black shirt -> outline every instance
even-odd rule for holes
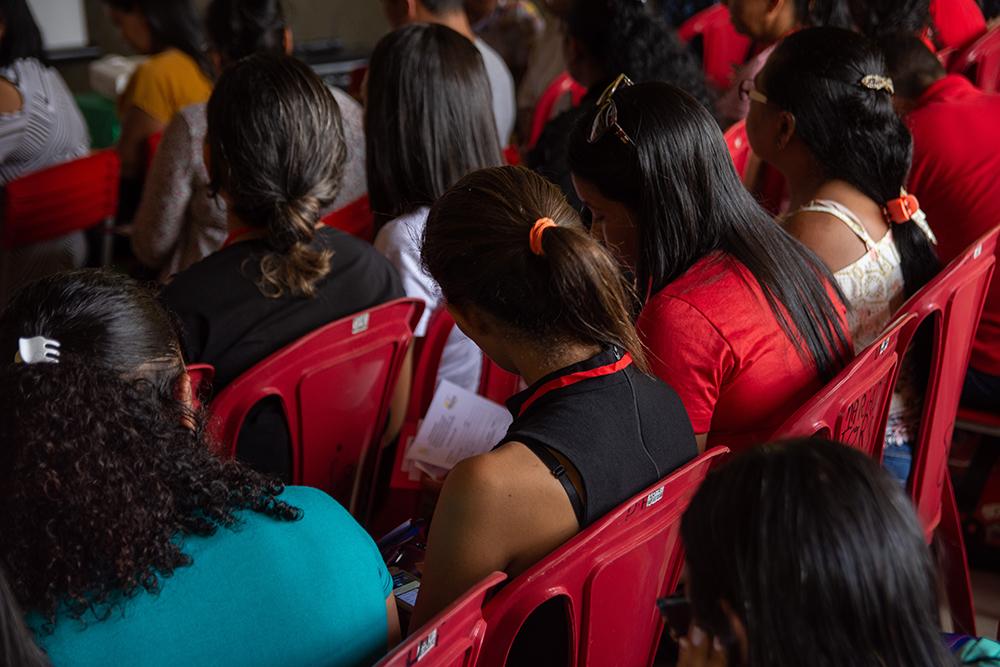
[[[394,267],[369,244],[339,230],[324,228],[317,232],[313,247],[331,250],[330,271],[317,285],[317,291],[314,297],[290,296],[267,298],[255,284],[260,275],[259,258],[268,251],[264,240],[251,240],[235,243],[207,257],[176,276],[161,295],[164,303],[178,315],[182,328],[182,346],[186,362],[211,364],[216,370],[213,392],[218,393],[240,375],[275,352],[326,324],[405,295]],[[237,442],[237,457],[255,469],[291,481],[291,439],[280,402],[274,397],[262,400],[246,417]]]
[[[313,247],[331,250],[330,272],[318,283],[315,297],[289,296],[268,299],[255,284],[260,275],[259,258],[268,251],[264,240],[251,240],[235,243],[209,256],[178,274],[163,292],[163,302],[179,316],[182,327],[182,345],[186,362],[212,364],[216,370],[214,388],[217,393],[244,372],[273,353],[325,324],[405,295],[395,268],[369,244],[338,230],[325,227],[317,232]]]
[[[642,373],[626,361],[618,350],[610,348],[595,356],[544,377],[508,401],[514,420],[502,442],[519,441],[533,450],[563,483],[572,501],[575,491],[563,472],[560,476],[558,461],[545,449],[557,451],[576,469],[582,481],[584,497],[573,504],[582,528],[599,519],[635,494],[658,481],[696,456],[697,448],[692,427],[680,398],[667,384]],[[559,380],[575,383],[546,390]]]

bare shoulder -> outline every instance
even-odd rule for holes
[[[837,271],[848,266],[863,256],[866,250],[864,243],[845,223],[832,214],[816,211],[799,211],[785,219],[784,226],[788,232],[816,254],[828,267],[831,271]]]
[[[23,106],[23,99],[20,92],[14,84],[4,78],[0,77],[0,113],[14,113],[21,110]]]
[[[450,486],[453,490],[463,493],[473,493],[478,496],[509,496],[515,494],[517,490],[531,485],[533,474],[540,468],[545,470],[539,459],[522,443],[510,442],[495,450],[466,459],[457,464],[449,474],[446,481],[446,489]]]

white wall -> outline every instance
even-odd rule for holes
[[[89,38],[82,0],[28,0],[29,5],[41,30],[46,50],[86,46],[89,42]]]

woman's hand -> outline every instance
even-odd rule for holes
[[[728,663],[725,649],[717,638],[710,640],[709,636],[696,625],[692,625],[687,636],[679,640],[680,651],[677,667],[726,667]]]

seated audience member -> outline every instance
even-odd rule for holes
[[[26,626],[22,611],[18,606],[3,570],[0,568],[0,664],[8,666],[27,667],[48,667],[49,663],[44,654],[36,645],[32,634]]]
[[[893,85],[879,51],[862,35],[837,28],[816,28],[799,32],[780,43],[757,79],[747,123],[748,136],[755,153],[783,173],[790,189],[790,212],[783,218],[784,227],[817,255],[834,274],[849,306],[848,321],[856,352],[862,350],[878,337],[903,303],[938,272],[939,266],[933,246],[933,236],[914,200],[904,193],[912,148],[911,136],[892,108]],[[904,366],[889,415],[884,460],[890,471],[902,481],[907,480],[912,445],[918,433],[922,402],[913,358]]]
[[[786,667],[809,665],[867,667],[950,667],[957,664],[940,635],[935,565],[910,501],[883,471],[863,453],[821,439],[768,444],[749,451],[708,475],[683,516],[681,531],[687,562],[687,589],[693,620],[691,630],[681,644],[679,667],[716,665]],[[996,660],[980,661],[976,656],[1000,650],[993,641],[957,641],[961,663],[997,665]]]
[[[519,87],[527,68],[530,55],[537,41],[545,31],[546,19],[536,4],[530,0],[464,0],[464,6],[474,33],[496,51],[501,56],[511,72],[516,87]]]
[[[222,249],[180,273],[164,290],[163,301],[180,316],[184,356],[188,362],[214,365],[216,392],[266,357],[327,323],[404,295],[396,271],[368,243],[320,223],[320,211],[336,198],[342,177],[346,154],[338,104],[326,86],[306,65],[288,56],[256,54],[231,65],[220,77],[207,108],[207,157],[212,189],[226,201],[229,236]],[[238,447],[238,456],[259,470],[287,476],[292,468],[286,427],[277,398],[261,402],[247,418]],[[393,411],[394,424],[402,419],[399,409]]]
[[[289,487],[211,454],[202,414],[191,410],[191,387],[170,318],[152,294],[129,278],[108,272],[82,271],[43,278],[21,290],[0,319],[0,347],[15,361],[0,366],[0,442],[0,535],[0,558],[9,573],[11,586],[38,641],[55,666],[228,664],[252,666],[325,664],[358,667],[370,665],[397,639],[398,629],[389,575],[372,540],[338,503],[314,488]]]
[[[602,106],[589,108],[571,136],[569,154],[574,184],[593,217],[592,233],[611,248],[634,279],[643,306],[636,324],[650,355],[651,370],[680,393],[701,446],[723,444],[737,450],[767,438],[801,405],[841,368],[851,349],[831,274],[816,257],[777,225],[741,185],[720,130],[706,108],[689,95],[670,84],[648,83],[608,90]]]
[[[133,223],[132,250],[143,265],[157,271],[162,282],[218,249],[226,238],[226,204],[221,198],[212,196],[208,172],[203,159],[203,149],[206,130],[205,104],[194,104],[183,109],[167,127],[144,185],[142,199]],[[213,0],[207,11],[207,29],[211,56],[219,70],[252,53],[292,53],[292,36],[279,0]],[[339,88],[330,88],[340,109],[347,151],[342,184],[331,208],[338,210],[366,194],[363,116],[361,105]]]
[[[824,4],[803,0],[778,0],[768,3],[755,2],[751,0],[728,0],[727,4],[731,21],[736,31],[751,38],[753,42],[752,54],[745,64],[735,71],[732,80],[732,86],[716,100],[716,115],[724,128],[746,117],[749,110],[750,102],[743,93],[747,81],[755,78],[780,40],[786,36],[807,26],[828,25],[838,25],[847,26],[848,22],[841,0],[829,0]]]
[[[668,385],[647,375],[642,346],[632,323],[632,295],[612,255],[591,238],[557,188],[529,170],[516,166],[478,171],[458,182],[431,210],[424,239],[422,260],[440,285],[458,324],[502,367],[523,377],[530,386],[507,402],[515,421],[495,450],[463,461],[448,474],[431,525],[423,578],[412,627],[420,625],[489,573],[499,569],[514,577],[561,544],[642,489],[693,458],[697,452],[692,429],[678,396]]]
[[[152,135],[162,131],[182,107],[206,101],[211,93],[211,68],[204,52],[201,25],[190,0],[103,0],[110,9],[110,16],[126,41],[136,52],[151,57],[134,71],[118,102],[121,131],[118,149],[122,162],[122,174],[124,179],[138,179],[143,175],[146,156],[146,141]]]
[[[962,48],[986,31],[986,21],[976,0],[847,0],[852,16],[859,30],[871,38],[876,39],[899,32],[908,32],[922,37],[928,45],[943,48]]]
[[[568,13],[572,0],[544,0],[543,6],[545,13],[544,31],[537,38],[527,58],[526,69],[517,90],[517,131],[522,145],[530,139],[536,107],[541,98],[556,77],[566,71],[566,65],[563,46],[565,38],[564,18]],[[568,95],[566,100],[558,102],[554,110],[562,111],[569,108]]]
[[[895,102],[913,136],[913,156],[908,188],[919,195],[921,205],[938,240],[938,253],[943,263],[950,262],[981,236],[1000,223],[1000,123],[1000,96],[983,93],[960,75],[948,75],[937,59],[920,40],[910,35],[902,34],[885,39],[882,44],[895,86]],[[1000,412],[1000,281],[993,280],[974,343],[963,399],[970,407]]]
[[[424,336],[432,312],[442,306],[440,289],[420,264],[420,249],[430,205],[464,175],[481,168],[504,164],[493,126],[488,79],[478,52],[464,37],[449,28],[435,24],[414,24],[390,33],[380,41],[372,55],[369,66],[366,109],[368,181],[372,207],[380,221],[387,219],[376,236],[375,246],[397,269],[407,296],[425,300],[426,308],[415,335]],[[474,392],[478,390],[483,352],[456,327],[445,345],[438,376]]]
[[[90,147],[86,125],[65,83],[55,69],[45,66],[41,33],[25,0],[1,0],[0,5],[0,188],[20,176],[86,155]],[[86,260],[87,248],[82,231],[56,239],[13,250],[0,250],[3,255],[0,279],[0,304],[4,303],[18,284],[55,271],[82,266]]]
[[[514,82],[510,71],[499,54],[474,33],[464,8],[463,0],[382,0],[386,18],[394,29],[410,23],[431,23],[444,25],[464,36],[474,44],[482,58],[490,84],[495,121],[500,145],[505,146],[510,140],[514,129],[516,112],[515,103],[516,96]]]
[[[569,73],[588,90],[579,106],[564,112],[549,122],[527,160],[528,165],[561,187],[572,205],[578,209],[580,204],[572,184],[567,159],[567,140],[577,121],[591,109],[617,75],[622,72],[635,82],[650,81],[663,81],[674,84],[687,91],[703,104],[711,104],[700,65],[679,41],[671,28],[657,18],[640,2],[608,2],[604,0],[573,0],[566,22],[567,38],[564,44]]]

